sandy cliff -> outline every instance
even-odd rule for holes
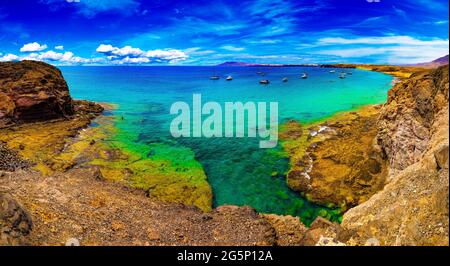
[[[389,164],[390,171],[387,184],[384,189],[376,194],[367,201],[347,212],[344,216],[342,227],[351,232],[352,237],[347,244],[356,245],[365,244],[368,240],[377,242],[382,245],[448,245],[449,197],[448,158],[449,153],[448,94],[449,89],[448,72],[448,65],[426,73],[413,75],[410,79],[398,84],[390,90],[387,103],[383,106],[378,123],[377,145]]]

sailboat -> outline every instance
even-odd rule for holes
[[[303,79],[305,79],[309,76],[305,73],[303,73],[301,77]]]
[[[233,79],[232,76],[227,76],[226,79],[227,81],[231,81]]]

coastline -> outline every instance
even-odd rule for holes
[[[73,118],[19,125],[13,129],[0,129],[3,140],[20,155],[36,164],[36,170],[18,170],[15,175],[20,178],[12,181],[10,173],[1,181],[5,191],[12,194],[24,203],[37,221],[37,233],[39,237],[34,236],[33,244],[41,244],[39,238],[48,238],[48,245],[58,245],[61,238],[68,237],[67,233],[81,234],[88,238],[84,228],[82,233],[75,233],[78,229],[60,225],[67,197],[72,197],[76,206],[93,206],[94,210],[72,207],[71,211],[84,211],[102,219],[114,214],[114,207],[124,211],[125,205],[119,205],[127,198],[126,193],[137,194],[136,201],[154,211],[160,212],[164,219],[174,219],[179,212],[185,212],[188,217],[197,217],[201,222],[204,217],[225,217],[221,225],[229,228],[223,234],[228,240],[222,243],[241,243],[249,229],[245,226],[239,228],[240,232],[234,240],[230,238],[233,231],[228,227],[240,223],[244,219],[262,226],[259,230],[267,231],[252,238],[253,244],[272,245],[276,243],[287,243],[280,240],[293,233],[292,228],[286,232],[288,226],[293,226],[297,238],[288,240],[287,244],[295,244],[316,243],[319,239],[307,243],[304,237],[319,229],[317,223],[321,224],[320,230],[332,230],[336,237],[336,225],[318,217],[308,230],[296,217],[267,214],[259,214],[247,207],[221,206],[215,209],[201,209],[207,213],[185,205],[197,205],[189,202],[189,198],[154,198],[149,200],[145,192],[146,187],[133,186],[132,180],[120,176],[133,175],[129,162],[137,163],[138,167],[149,168],[146,163],[112,143],[110,137],[115,134],[114,120],[119,118],[89,111],[90,102],[82,101],[85,105],[77,110]],[[339,156],[362,152],[378,152],[367,148],[376,134],[376,127],[370,126],[376,122],[380,113],[380,105],[357,106],[355,110],[339,112],[321,120],[302,125],[292,120],[284,125],[280,134],[294,167],[289,170],[287,184],[303,194],[308,200],[322,204],[328,207],[338,207],[343,212],[349,208],[362,204],[383,189],[387,175],[386,166],[378,166],[368,163],[369,170],[378,169],[375,183],[364,181],[355,183],[360,186],[358,191],[346,181],[344,187],[340,186],[343,176],[336,176],[317,184],[305,184],[317,188],[331,188],[333,192],[327,191],[303,189],[298,175],[292,173],[305,173],[315,175],[310,171],[325,171],[329,171],[330,165],[321,166],[319,162],[328,160],[334,156],[329,153],[331,149],[335,154],[342,147]],[[144,238],[154,239],[149,242],[131,242],[128,237],[120,238],[121,244],[169,244],[169,240],[161,235],[165,230],[152,228]],[[134,229],[124,224],[125,219],[107,225],[113,234],[123,233],[125,227],[129,236]],[[107,239],[96,239],[100,232],[90,232],[93,236],[83,243],[90,245],[106,244]],[[184,239],[173,243],[220,243],[210,239],[205,242],[194,242],[195,235],[187,238],[187,233],[181,233]],[[330,195],[340,195],[332,189],[347,190],[341,198],[335,196],[333,205],[328,202]],[[53,208],[44,203],[50,199],[58,200],[60,209]],[[306,163],[312,158],[305,157],[306,153],[309,157],[313,155],[319,164],[311,167]],[[39,189],[33,187],[36,183],[49,192],[41,196]],[[195,226],[191,224],[183,224],[181,231],[190,230]],[[89,198],[89,202],[80,202],[75,195]],[[354,145],[363,134],[366,138],[361,145]],[[135,218],[145,215],[133,207]],[[113,199],[114,203],[107,204],[106,194]],[[101,224],[90,224],[98,230],[102,230]],[[102,208],[102,213],[95,215],[95,208]],[[372,128],[369,134],[360,128]],[[264,236],[268,231],[277,237]],[[88,191],[93,188],[95,192],[89,196]],[[47,130],[53,134],[39,134]],[[118,168],[111,167],[119,161]],[[30,196],[26,195],[27,191],[33,191]],[[83,220],[79,213],[77,219]],[[159,224],[162,220],[152,221]],[[52,230],[49,226],[59,227]],[[170,193],[179,193],[176,189]],[[145,197],[149,203],[143,203]],[[75,186],[83,187],[82,191]],[[355,167],[363,169],[359,164]],[[195,199],[199,196],[191,194]],[[142,222],[150,222],[144,218]],[[57,190],[56,195],[50,195]],[[372,155],[367,157],[374,160]]]
[[[212,206],[212,193],[205,174],[199,165],[199,172],[190,176],[200,176],[199,182],[183,175],[176,177],[166,174],[158,175],[159,168],[167,172],[167,165],[156,164],[150,160],[142,159],[148,152],[144,151],[140,154],[133,150],[128,150],[126,146],[114,137],[119,129],[113,124],[121,117],[103,114],[81,127],[64,124],[60,127],[68,128],[70,132],[57,137],[58,143],[52,143],[53,140],[43,140],[53,144],[47,145],[38,144],[37,146],[62,146],[58,142],[66,138],[63,147],[56,150],[47,150],[42,152],[36,147],[27,147],[28,140],[15,137],[2,139],[12,141],[11,148],[26,147],[19,152],[24,158],[33,161],[37,161],[35,168],[45,175],[51,175],[58,171],[64,172],[75,167],[90,167],[95,169],[96,174],[107,180],[119,182],[128,186],[142,189],[155,199],[170,202],[181,203],[198,207],[204,211],[210,211]],[[357,112],[366,106],[358,106],[353,109],[340,112],[303,125],[306,131],[331,121],[338,122],[337,118],[353,112]],[[338,208],[345,210],[342,206],[328,202],[314,200],[310,197],[308,200],[328,208]],[[150,184],[148,178],[141,177],[141,173],[148,175],[148,169],[156,169],[153,180]],[[111,112],[115,106],[108,104],[104,104],[105,112]],[[33,135],[32,132],[22,133],[19,130],[18,135]],[[306,150],[308,146],[297,145],[298,148]],[[292,190],[291,185],[287,176],[286,181]],[[58,126],[51,131],[59,131]],[[37,128],[45,127],[45,121],[43,125]],[[73,129],[79,133],[74,134]],[[193,185],[192,189],[186,188]],[[91,122],[94,126],[88,126]],[[50,122],[56,125],[55,121]],[[324,213],[324,217],[329,216]]]

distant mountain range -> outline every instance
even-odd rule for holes
[[[423,67],[432,68],[436,68],[440,66],[449,64],[449,55],[446,55],[430,62],[424,63],[415,64],[414,66]]]
[[[228,61],[217,65],[218,66],[248,66],[253,65],[245,62],[242,62]]]
[[[247,66],[263,66],[276,67],[297,66],[337,66],[334,64],[329,65],[311,64],[256,64],[244,62],[232,61],[228,61],[217,65],[218,66],[228,66],[226,67],[234,66],[238,67]],[[406,65],[407,66],[423,67],[430,68],[436,68],[440,66],[449,64],[449,55],[446,55],[430,62],[414,64]]]
[[[256,66],[275,67],[296,66],[319,66],[316,64],[258,64],[242,62],[228,61],[217,65],[218,66],[239,66],[237,67],[246,66]]]

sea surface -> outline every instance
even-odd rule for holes
[[[384,103],[392,81],[391,76],[380,73],[354,69],[342,71],[353,72],[344,79],[339,79],[339,74],[342,70],[336,69],[336,73],[329,73],[331,69],[308,67],[214,67],[163,66],[131,67],[124,66],[112,67],[88,67],[60,67],[68,83],[71,93],[74,98],[117,104],[117,108],[112,112],[119,118],[116,125],[120,130],[116,138],[132,150],[144,146],[156,147],[147,156],[164,156],[168,159],[178,157],[177,147],[190,148],[194,153],[196,158],[203,166],[213,191],[215,206],[227,204],[250,205],[260,212],[295,215],[308,225],[318,214],[339,222],[339,211],[312,204],[287,187],[285,175],[289,167],[289,162],[279,145],[272,149],[259,149],[259,138],[174,138],[170,135],[169,124],[175,116],[170,114],[170,106],[177,101],[184,101],[192,105],[192,94],[201,93],[202,101],[229,102],[278,102],[279,123],[294,119],[304,123],[322,119],[340,111],[352,110],[362,105]],[[269,85],[258,84],[261,79],[271,80]],[[210,75],[220,75],[220,80],[209,80]],[[300,79],[302,73],[308,73],[308,79]],[[234,77],[232,81],[224,80],[227,75]],[[287,77],[289,82],[282,82],[282,77]],[[266,76],[261,76],[258,72],[264,72]]]

